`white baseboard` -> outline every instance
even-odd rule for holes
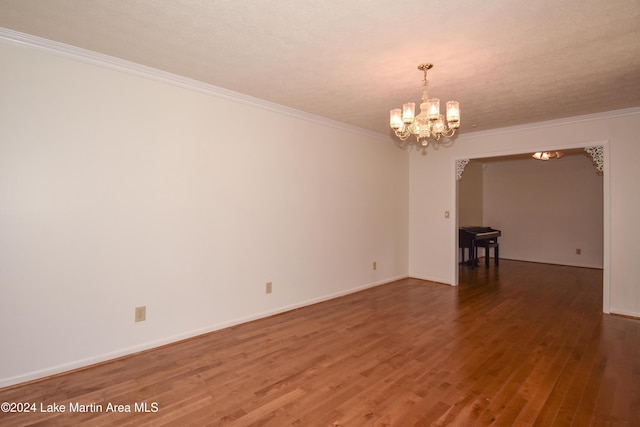
[[[371,283],[335,293],[266,311],[197,329],[156,340],[79,360],[7,378],[0,379],[0,388],[36,380],[63,373],[88,367],[115,359],[127,356],[143,351],[149,350],[233,326],[268,317],[296,309],[344,296],[370,288],[393,282],[408,277],[407,275],[402,275]]]
[[[640,319],[640,314],[639,312],[635,312],[623,310],[613,308],[610,310],[610,314],[623,316],[626,317],[630,317],[638,319]]]
[[[415,279],[427,281],[437,283],[435,284],[440,284],[444,285],[453,286],[451,283],[444,279],[438,279],[431,277],[422,276],[416,275],[411,275],[408,277]]]

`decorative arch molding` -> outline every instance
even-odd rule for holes
[[[459,181],[462,177],[463,172],[466,166],[470,161],[469,159],[459,159],[457,160],[456,161],[456,180]]]
[[[604,172],[604,145],[597,145],[595,146],[585,147],[584,149],[592,158],[593,162],[598,174],[602,175]]]

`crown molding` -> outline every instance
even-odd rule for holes
[[[247,105],[348,132],[387,142],[395,140],[389,135],[365,129],[250,96],[213,85],[115,57],[32,35],[0,27],[0,41],[11,44],[34,48],[54,55],[152,80],[205,94],[214,97]],[[475,132],[462,132],[457,135],[456,140],[464,140],[487,136],[498,135],[551,127],[608,118],[640,114],[640,106],[632,108],[572,117]]]
[[[0,42],[32,48],[61,57],[117,71],[194,91],[218,98],[243,104],[311,122],[325,126],[353,133],[380,140],[388,140],[389,136],[334,120],[236,92],[210,84],[199,81],[119,58],[40,37],[0,27]]]
[[[457,139],[464,140],[482,137],[507,134],[532,130],[556,127],[564,125],[575,124],[583,122],[590,122],[596,120],[601,120],[611,118],[640,115],[640,107],[634,107],[625,109],[614,110],[584,115],[551,120],[550,121],[538,122],[502,128],[466,133],[460,133]]]

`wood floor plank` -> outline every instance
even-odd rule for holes
[[[415,279],[406,279],[271,317],[236,326],[99,365],[23,385],[0,389],[0,402],[27,402],[64,405],[155,404],[156,412],[133,412],[0,413],[1,426],[70,425],[137,425],[286,426],[484,426],[488,425],[549,426],[640,426],[640,320],[602,314],[602,270],[501,260],[500,266],[460,268],[460,286],[453,287]]]

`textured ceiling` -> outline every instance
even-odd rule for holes
[[[0,26],[132,61],[380,133],[389,134],[388,110],[409,101],[419,102],[422,73],[415,68],[424,61],[436,64],[429,74],[430,96],[461,101],[462,133],[640,106],[640,0],[541,0],[535,1],[489,0],[153,0],[0,0]]]

